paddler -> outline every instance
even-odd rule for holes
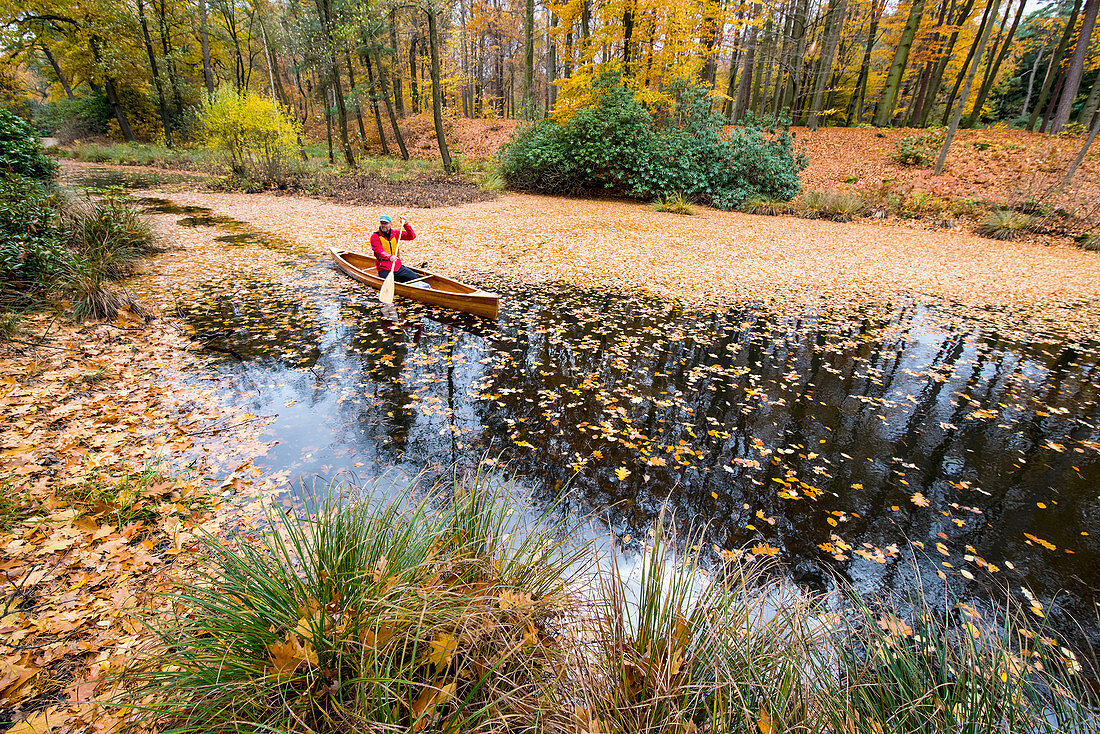
[[[385,279],[392,269],[394,273],[394,281],[399,282],[407,282],[421,277],[417,272],[402,264],[399,256],[398,239],[402,245],[407,241],[415,240],[416,235],[412,227],[404,217],[400,219],[403,228],[400,232],[392,228],[392,218],[388,215],[381,215],[379,228],[371,237],[371,245],[375,257],[379,277]]]

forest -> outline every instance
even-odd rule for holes
[[[1100,0],[902,0],[774,0],[770,2],[617,0],[572,0],[563,3],[510,0],[474,0],[389,2],[226,0],[4,0],[0,5],[0,93],[4,106],[33,121],[42,133],[72,139],[100,136],[175,144],[194,139],[196,110],[223,85],[272,97],[295,113],[308,138],[335,140],[336,155],[355,166],[356,151],[369,142],[409,158],[398,119],[430,111],[437,129],[445,118],[567,118],[590,99],[593,80],[608,72],[617,73],[642,105],[655,110],[668,105],[685,83],[710,89],[714,110],[732,124],[759,118],[786,119],[804,126],[947,126],[957,110],[961,128],[999,123],[1052,133],[1088,130],[1100,102],[1100,40],[1094,32]],[[450,159],[441,135],[443,161]]]

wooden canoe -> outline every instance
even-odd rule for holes
[[[412,268],[421,279],[415,286],[395,282],[394,294],[430,305],[448,308],[495,320],[498,314],[499,296],[423,269]],[[337,267],[353,278],[377,290],[381,288],[384,280],[379,277],[374,256],[332,248],[330,252]],[[422,284],[428,287],[416,287]]]

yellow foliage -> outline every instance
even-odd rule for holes
[[[290,112],[280,107],[276,101],[251,92],[239,92],[230,86],[223,86],[212,95],[203,108],[201,118],[204,140],[207,147],[225,154],[233,171],[240,175],[267,180],[280,178],[288,161],[293,156],[300,131],[300,125]]]

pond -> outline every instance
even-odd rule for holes
[[[560,499],[565,512],[598,516],[627,550],[636,550],[664,505],[680,519],[706,528],[706,545],[712,553],[746,552],[775,558],[805,587],[828,590],[836,573],[865,593],[900,598],[918,588],[931,600],[1004,598],[1003,588],[1034,604],[1063,636],[1097,642],[1096,589],[1100,587],[1100,544],[1091,532],[1100,513],[1100,344],[1063,341],[1055,328],[1023,337],[977,311],[913,296],[848,309],[820,303],[796,314],[759,304],[732,309],[705,308],[601,288],[505,285],[496,323],[398,301],[396,309],[382,309],[375,292],[333,273],[329,260],[242,229],[270,251],[292,277],[236,274],[202,281],[180,310],[194,338],[216,355],[193,379],[203,387],[215,386],[231,404],[270,421],[265,430],[273,448],[254,462],[270,476],[275,493],[351,475],[400,483],[426,472],[426,480],[488,461],[511,473],[539,507]],[[224,228],[198,208],[174,211],[155,199],[146,205]]]

